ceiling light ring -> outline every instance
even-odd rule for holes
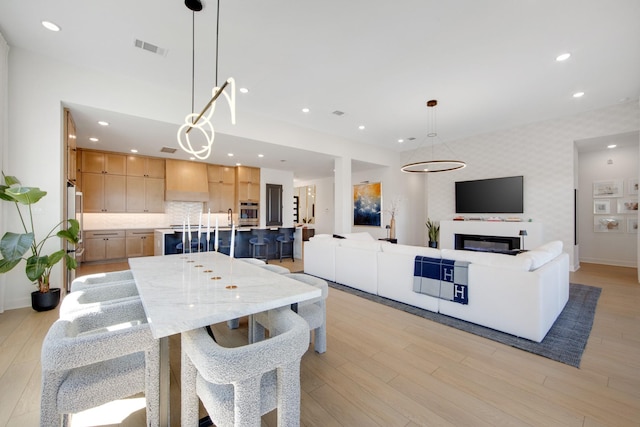
[[[429,160],[427,161],[423,161],[406,164],[401,167],[401,171],[407,173],[431,173],[444,172],[456,170],[466,167],[466,163],[462,161],[456,160]],[[449,164],[453,165],[452,167],[443,169],[434,170],[430,170],[424,168],[425,166],[434,165],[440,165],[443,164]],[[410,170],[416,167],[422,167],[422,170]]]
[[[409,173],[431,173],[453,171],[466,167],[466,163],[459,160],[435,160],[433,154],[435,141],[431,143],[431,148],[432,160],[427,160],[416,162],[412,162],[405,164],[400,168],[402,172]],[[428,107],[428,114],[427,121],[428,127],[427,138],[435,138],[438,136],[436,114],[436,106],[438,105],[438,101],[433,99],[426,102],[426,106]],[[417,147],[414,154],[418,152],[421,147]],[[435,168],[429,168],[429,166],[435,166]],[[446,144],[443,145],[451,150]],[[451,165],[448,167],[442,165]]]

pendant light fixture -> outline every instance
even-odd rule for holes
[[[459,160],[436,160],[434,156],[434,150],[435,140],[433,140],[431,144],[431,160],[408,163],[401,167],[401,171],[409,173],[430,173],[452,171],[466,167],[466,163]],[[428,108],[428,130],[427,137],[436,139],[437,135],[437,126],[436,107],[439,101],[435,100],[429,100],[426,104]]]
[[[195,13],[202,10],[203,6],[200,0],[185,0],[185,6],[192,11],[192,74],[191,113],[187,114],[185,118],[185,123],[178,129],[177,136],[178,142],[180,146],[184,151],[198,159],[203,160],[207,159],[211,154],[213,144],[215,137],[215,129],[210,120],[215,112],[216,102],[220,95],[224,95],[230,108],[231,118],[231,123],[235,126],[235,82],[233,78],[229,78],[219,88],[218,83],[218,53],[219,31],[220,5],[219,0],[217,2],[216,33],[215,64],[215,86],[212,90],[212,97],[199,114],[194,113],[195,59]],[[192,143],[190,133],[194,129],[198,130],[206,141],[206,145],[201,145],[200,148],[195,147],[196,143]],[[228,86],[230,88],[226,93],[225,90]]]

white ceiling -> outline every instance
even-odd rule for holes
[[[326,0],[318,3],[305,0],[220,0],[219,82],[233,75],[239,87],[250,88],[248,95],[238,95],[237,114],[250,113],[353,141],[397,151],[413,150],[426,133],[426,100],[438,99],[438,132],[443,142],[481,133],[578,113],[638,99],[640,91],[640,0],[400,0],[393,2],[378,0]],[[68,0],[0,0],[0,30],[10,46],[16,46],[83,67],[95,68],[185,93],[185,115],[191,108],[192,15],[181,0],[118,0],[102,1]],[[88,137],[102,131],[100,147],[127,152],[134,140],[141,154],[157,155],[158,141],[175,146],[176,125],[101,111],[86,105],[70,105],[77,123],[79,146],[89,146]],[[215,150],[236,153],[233,161],[292,171],[300,180],[332,175],[333,156],[269,144],[218,134]],[[206,0],[204,10],[195,15],[195,111],[207,103],[214,82],[216,1]],[[133,46],[136,38],[166,49],[165,56],[155,55]],[[56,22],[63,30],[54,34],[39,26],[42,19]],[[568,51],[573,55],[565,62],[555,62],[555,56]],[[112,126],[98,130],[97,119],[112,121]],[[397,143],[397,139],[415,137],[417,142]],[[264,151],[267,156],[256,162],[254,154]],[[353,170],[375,166],[358,162]],[[571,95],[584,90],[585,96],[576,100]],[[335,109],[346,113],[340,117],[332,113]],[[311,113],[300,112],[306,106]]]

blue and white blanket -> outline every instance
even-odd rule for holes
[[[414,263],[414,278],[413,291],[462,304],[468,304],[468,268],[469,262],[433,258],[422,256],[416,256]]]

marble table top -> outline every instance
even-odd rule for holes
[[[322,291],[312,286],[217,252],[199,253],[130,258],[129,262],[154,338],[160,338],[209,325],[319,297]]]

